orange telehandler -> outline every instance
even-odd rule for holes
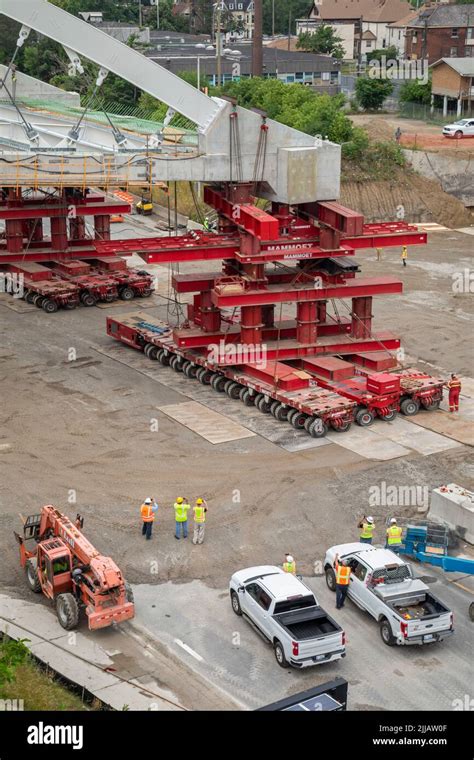
[[[125,581],[121,572],[113,560],[100,554],[85,537],[81,531],[83,520],[78,514],[75,524],[52,505],[43,506],[40,514],[31,515],[24,519],[23,536],[14,532],[19,545],[21,566],[25,569],[27,584],[34,593],[43,592],[55,605],[60,625],[68,631],[78,625],[80,607],[84,607],[90,630],[107,627],[113,623],[128,620],[134,617],[133,593],[130,585]],[[30,550],[25,546],[31,540],[36,545]]]

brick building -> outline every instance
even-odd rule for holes
[[[406,57],[410,59],[428,59],[429,65],[443,58],[461,58],[474,56],[474,4],[461,5],[441,4],[434,6],[425,6],[416,19],[408,23],[406,31],[405,46]]]

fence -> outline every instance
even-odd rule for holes
[[[455,112],[448,113],[448,115],[443,115],[443,110],[439,108],[432,109],[430,105],[426,105],[410,102],[400,103],[399,114],[401,118],[406,118],[419,120],[442,126],[451,120],[455,120],[457,118]]]

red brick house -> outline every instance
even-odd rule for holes
[[[443,58],[461,58],[474,56],[474,4],[463,5],[445,4],[440,4],[433,6],[426,5],[416,18],[408,23],[406,30],[405,47],[406,57],[410,59],[428,59],[429,65]]]

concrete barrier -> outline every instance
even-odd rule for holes
[[[403,152],[415,171],[427,178],[439,181],[444,191],[459,199],[467,207],[474,207],[474,158],[459,158],[433,152],[404,149]]]
[[[450,484],[433,490],[429,512],[429,518],[446,524],[462,539],[470,544],[474,544],[474,493],[455,484]]]

